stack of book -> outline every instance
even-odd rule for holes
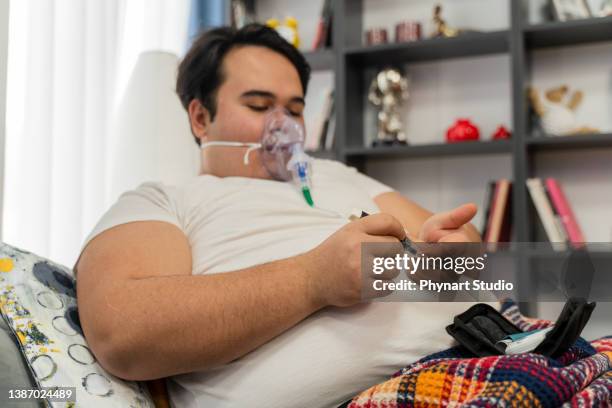
[[[559,182],[553,178],[530,178],[526,182],[529,193],[548,240],[560,249],[564,249],[568,243],[575,247],[580,247],[585,243],[585,239],[571,206]],[[489,182],[486,195],[484,223],[481,229],[483,242],[491,243],[502,242],[509,242],[511,238],[512,183],[507,178]]]
[[[542,224],[548,238],[551,243],[560,243],[564,249],[567,243],[571,243],[575,248],[583,245],[585,241],[584,236],[571,207],[559,182],[553,178],[546,178],[544,181],[539,178],[529,178],[526,183],[534,205]]]

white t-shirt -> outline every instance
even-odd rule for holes
[[[324,308],[269,342],[239,359],[217,369],[175,376],[167,380],[171,399],[174,407],[335,407],[364,389],[386,379],[400,368],[428,354],[452,346],[452,340],[443,328],[452,322],[452,317],[470,306],[464,303],[381,303],[375,302],[348,308]],[[146,183],[123,194],[102,218],[83,244],[83,248],[94,236],[111,227],[129,222],[151,220],[166,221],[179,227],[188,236],[193,258],[193,275],[228,272],[303,253],[315,247],[349,221],[347,217],[354,208],[373,213],[380,212],[372,198],[393,189],[338,162],[316,158],[313,162],[312,193],[316,208],[310,208],[292,183],[240,177],[199,176],[180,186],[168,186],[158,183]]]

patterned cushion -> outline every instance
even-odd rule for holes
[[[33,388],[32,379],[24,359],[19,351],[18,343],[4,320],[0,316],[0,383],[2,386],[2,392],[6,393],[8,389],[29,389]],[[21,401],[17,400],[9,401],[6,394],[0,396],[0,400],[2,408],[40,408],[40,405],[34,401]]]
[[[0,311],[18,342],[38,387],[76,387],[76,405],[47,401],[51,407],[75,406],[80,407],[154,407],[153,401],[141,383],[124,381],[111,375],[100,366],[89,349],[80,326],[77,307],[75,281],[71,270],[28,252],[0,243]]]

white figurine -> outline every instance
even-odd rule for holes
[[[378,73],[371,83],[368,95],[369,102],[380,108],[378,115],[378,125],[377,140],[374,144],[381,143],[387,144],[394,143],[406,143],[406,137],[403,129],[403,125],[399,115],[398,108],[404,100],[408,98],[408,79],[402,75],[400,71],[394,68],[386,68]]]
[[[575,111],[582,101],[584,94],[580,91],[574,91],[570,97],[568,86],[563,85],[556,88],[551,89],[545,92],[544,98],[540,98],[540,93],[534,88],[530,87],[528,90],[529,99],[534,110],[540,119],[541,126],[545,133],[551,136],[558,136],[575,134],[598,133],[597,129],[586,126],[577,126]]]

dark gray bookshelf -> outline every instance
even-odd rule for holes
[[[525,27],[523,31],[527,48],[532,49],[562,46],[567,46],[600,42],[607,41],[612,41],[612,17],[603,17],[599,18],[593,18],[563,22],[549,22]]]
[[[413,160],[446,157],[471,157],[478,155],[505,154],[512,158],[513,169],[512,178],[514,184],[512,201],[513,239],[518,242],[536,242],[538,220],[530,200],[525,183],[527,178],[536,176],[535,164],[539,152],[571,151],[580,152],[588,148],[612,149],[612,133],[555,137],[534,135],[530,126],[526,89],[529,84],[531,60],[534,51],[550,47],[572,46],[612,41],[612,17],[592,18],[563,22],[548,22],[532,25],[527,23],[526,0],[508,0],[510,21],[507,29],[487,32],[469,32],[454,38],[429,38],[416,42],[365,46],[363,39],[363,0],[334,0],[332,48],[304,53],[314,70],[332,70],[335,75],[335,94],[336,134],[333,152],[318,151],[316,157],[335,158],[366,173],[368,160],[397,159]],[[476,57],[496,54],[508,55],[510,63],[510,81],[512,98],[510,102],[512,139],[504,141],[484,141],[419,145],[373,147],[364,145],[366,137],[363,121],[367,89],[373,71],[384,66]],[[530,273],[536,269],[533,263],[533,254],[526,254],[516,257],[519,282],[530,283]],[[523,312],[534,313],[533,304],[521,304]],[[600,255],[606,259],[612,259],[611,253]]]
[[[539,151],[581,151],[586,148],[612,148],[612,134],[602,134],[567,136],[534,136],[530,127],[526,88],[529,83],[532,52],[541,48],[587,44],[612,40],[612,17],[562,22],[551,22],[535,25],[527,24],[525,2],[508,0],[510,20],[507,30],[467,33],[455,38],[433,38],[411,43],[389,44],[368,47],[362,44],[362,0],[345,0],[335,2],[334,23],[341,28],[334,33],[334,47],[336,51],[336,120],[337,138],[336,154],[339,159],[367,173],[367,160],[394,159],[421,159],[445,157],[471,157],[475,155],[506,154],[512,157],[514,183],[512,209],[514,241],[523,242],[536,241],[537,217],[534,212],[525,184],[526,179],[535,175],[535,164]],[[467,58],[504,53],[509,56],[511,77],[512,99],[509,107],[512,111],[512,139],[508,141],[487,141],[446,144],[371,147],[364,144],[366,130],[361,119],[366,112],[364,107],[368,71],[387,65],[401,65],[424,61],[441,61],[454,58]],[[531,283],[530,274],[539,269],[530,255],[516,257],[519,285],[527,288]],[[525,313],[535,313],[534,305],[527,303],[520,305]]]
[[[510,19],[508,29],[488,32],[469,32],[454,38],[434,38],[408,43],[392,43],[374,46],[363,45],[362,0],[334,1],[334,47],[336,62],[336,158],[367,172],[367,161],[386,158],[405,159],[470,156],[492,154],[506,154],[512,156],[514,182],[513,203],[514,239],[520,242],[535,241],[535,220],[525,183],[526,179],[535,175],[535,154],[546,151],[580,151],[586,148],[612,148],[612,133],[569,136],[534,136],[529,123],[529,109],[525,91],[530,79],[531,52],[540,48],[586,44],[612,40],[612,17],[593,18],[563,22],[550,22],[534,25],[527,24],[525,1],[507,1]],[[386,65],[401,65],[425,61],[440,61],[456,58],[467,58],[504,53],[509,56],[511,77],[512,99],[510,106],[512,113],[512,139],[508,141],[482,141],[445,144],[382,146],[378,147],[364,146],[365,134],[362,118],[364,114],[369,72]]]
[[[509,51],[509,32],[505,30],[489,32],[471,32],[452,38],[436,38],[424,39],[416,42],[384,44],[373,46],[360,46],[347,48],[344,52],[345,57],[353,64],[365,66],[377,66],[387,64],[403,64],[411,62],[433,61],[438,60],[505,53]]]
[[[306,59],[311,67],[312,70],[335,70],[335,54],[333,49],[320,49],[322,50],[306,51],[302,53]]]
[[[528,148],[532,151],[565,150],[570,150],[590,148],[612,148],[612,133],[602,133],[600,134],[591,134],[564,136],[553,136],[547,135],[528,138],[526,141]]]
[[[485,154],[509,154],[512,150],[512,142],[505,140],[499,140],[497,141],[488,141],[482,142],[478,141],[462,142],[443,144],[430,144],[416,145],[394,146],[368,147],[347,147],[344,152],[345,156],[352,158],[362,157],[363,158],[378,158],[387,157],[410,158],[431,158],[449,156],[478,155]]]

